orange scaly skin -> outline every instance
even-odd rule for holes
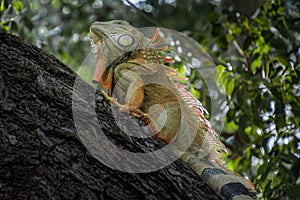
[[[217,138],[215,133],[208,122],[204,117],[202,113],[204,109],[199,102],[186,91],[183,86],[170,79],[170,75],[177,77],[177,72],[162,64],[165,62],[171,62],[172,60],[160,57],[155,47],[160,41],[158,38],[158,30],[151,40],[147,38],[133,26],[126,22],[118,20],[106,22],[97,22],[93,23],[90,29],[90,36],[97,50],[98,62],[94,77],[94,81],[99,82],[103,89],[108,89],[109,93],[102,92],[103,96],[111,102],[120,108],[120,111],[127,111],[135,117],[140,119],[147,124],[152,131],[156,133],[156,137],[167,143],[174,142],[178,142],[178,147],[174,150],[174,154],[177,155],[199,174],[206,183],[219,194],[226,199],[243,200],[252,199],[256,199],[256,192],[251,182],[240,176],[224,168],[220,163],[219,151],[225,150],[222,144]]]

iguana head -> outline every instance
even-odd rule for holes
[[[132,51],[136,49],[137,48],[146,48],[143,46],[149,43],[149,39],[145,38],[143,34],[136,29],[135,27],[131,26],[128,22],[119,20],[112,20],[114,21],[102,22],[95,22],[91,25],[90,30],[90,35],[92,40],[94,44],[98,45],[102,45],[105,44],[107,48],[116,48],[123,51]]]
[[[101,22],[95,22],[91,25],[89,34],[93,44],[97,47],[96,48],[98,59],[98,65],[94,77],[94,81],[99,81],[103,87],[104,86],[110,83],[104,83],[108,80],[103,80],[101,76],[104,72],[107,66],[108,66],[116,59],[128,52],[134,51],[134,50],[147,48],[151,41],[145,37],[142,33],[132,26],[127,22],[119,20],[113,20],[115,21]]]

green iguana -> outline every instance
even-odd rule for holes
[[[194,98],[176,79],[178,75],[176,71],[164,64],[173,60],[161,56],[159,52],[167,48],[156,48],[158,42],[159,28],[151,40],[147,38],[139,31],[127,22],[118,20],[106,22],[96,22],[91,25],[89,34],[93,44],[95,46],[98,59],[96,70],[93,79],[105,89],[108,89],[108,93],[102,91],[103,96],[114,104],[119,107],[120,111],[128,111],[133,116],[141,120],[148,125],[151,131],[156,133],[156,137],[167,143],[180,141],[178,147],[173,153],[177,155],[201,176],[204,181],[217,193],[226,199],[256,199],[256,192],[251,182],[235,173],[228,170],[221,165],[219,153],[224,148],[222,143],[217,139],[217,135],[203,115],[204,109],[199,101]],[[181,123],[184,119],[186,123]],[[187,148],[183,147],[188,144]]]

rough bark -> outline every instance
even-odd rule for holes
[[[91,86],[76,78],[76,74],[54,57],[45,53],[33,45],[26,44],[16,37],[0,32],[0,199],[147,199],[221,199],[189,168],[182,162],[178,160],[162,169],[148,173],[130,173],[118,171],[107,166],[93,157],[78,138],[78,130],[74,127],[73,113],[74,109],[81,112],[84,119],[88,120],[89,112],[88,107],[92,102],[83,101],[72,110],[72,92],[75,79],[80,81],[82,85],[80,92],[87,92],[91,90]],[[138,139],[125,135],[116,124],[108,103],[96,91],[94,102],[96,109],[99,125],[112,142],[122,148],[135,152],[146,152],[160,148],[164,145],[155,138]],[[141,130],[141,125],[137,123],[128,128],[137,135]],[[93,130],[87,124],[86,131],[87,137]]]

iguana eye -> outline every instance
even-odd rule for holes
[[[118,43],[123,46],[128,46],[133,44],[134,42],[134,38],[130,35],[126,34],[121,36],[118,38]]]

